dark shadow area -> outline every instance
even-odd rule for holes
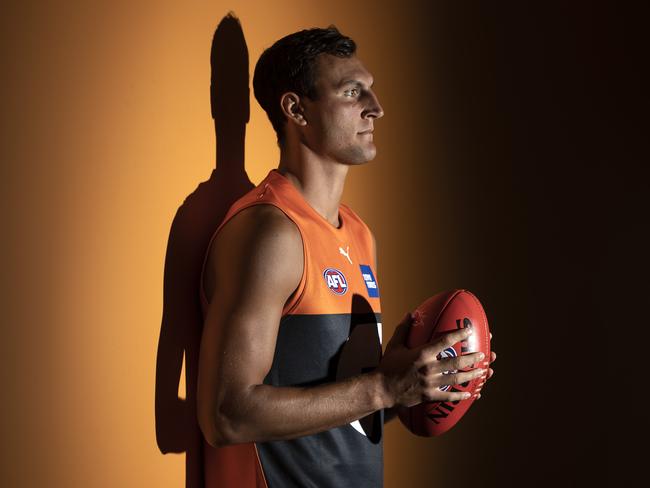
[[[196,395],[199,349],[202,327],[202,316],[199,295],[200,272],[209,240],[232,204],[254,186],[246,174],[244,164],[245,132],[249,117],[249,63],[247,46],[239,20],[230,12],[220,22],[213,36],[211,52],[211,76],[210,97],[216,137],[216,164],[208,180],[201,183],[182,203],[173,220],[169,236],[164,269],[163,311],[156,366],[155,410],[157,444],[162,454],[186,452],[186,488],[203,488],[203,442],[197,419]],[[185,364],[186,399],[180,398],[178,392],[184,357]]]
[[[379,365],[382,354],[377,317],[367,299],[361,295],[354,293],[352,300],[352,312],[349,337],[339,352],[330,363],[331,367],[335,365],[336,369],[335,377],[337,381],[342,381],[348,378],[375,370]],[[382,439],[383,410],[379,410],[360,419],[359,423],[368,438],[375,444]],[[376,343],[376,349],[369,346]]]
[[[595,282],[602,291],[617,285],[597,275],[602,264],[607,215],[619,194],[614,186],[615,167],[624,158],[609,160],[604,151],[612,121],[606,111],[613,94],[609,87],[614,75],[607,73],[608,60],[616,58],[609,10],[594,4],[508,2],[479,7],[450,3],[434,3],[426,12],[431,23],[428,40],[434,62],[428,67],[437,84],[435,102],[420,108],[425,113],[435,113],[440,121],[435,135],[445,144],[445,184],[448,191],[449,220],[439,225],[452,230],[454,255],[445,257],[456,264],[453,285],[475,291],[485,306],[494,336],[493,349],[498,353],[494,379],[487,384],[481,399],[452,431],[429,445],[441,465],[432,464],[428,474],[442,486],[458,482],[457,472],[463,472],[462,486],[600,486],[608,456],[610,432],[583,392],[599,391],[603,375],[576,375],[577,353],[602,354],[595,338],[602,336],[598,302],[612,301],[598,297]],[[469,469],[461,453],[472,440],[486,441],[486,451]],[[423,165],[418,177],[428,182],[438,175]],[[576,348],[565,338],[575,333],[579,337]]]

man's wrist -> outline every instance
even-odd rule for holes
[[[392,407],[394,402],[392,402],[387,388],[385,375],[379,370],[377,369],[367,374],[371,380],[372,404],[374,409],[379,410]]]

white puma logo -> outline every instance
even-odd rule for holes
[[[351,264],[353,264],[351,258],[350,260],[349,251],[349,247],[348,245],[346,251],[345,249],[344,251],[342,247],[339,247],[339,250],[342,255],[346,256],[350,263]]]

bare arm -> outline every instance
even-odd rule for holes
[[[200,352],[197,399],[199,423],[206,440],[213,446],[259,441],[288,439],[324,431],[359,419],[377,410],[399,404],[409,406],[425,400],[441,399],[452,401],[463,399],[462,393],[439,391],[438,386],[453,380],[453,385],[478,377],[482,370],[442,376],[442,372],[466,367],[479,360],[473,355],[441,360],[436,359],[437,352],[465,337],[466,330],[450,334],[436,344],[411,350],[402,346],[408,324],[399,324],[378,369],[340,382],[308,387],[278,387],[263,384],[263,379],[271,368],[282,308],[299,283],[303,268],[302,240],[296,226],[275,207],[264,205],[243,210],[224,226],[213,244],[207,266],[206,291],[211,298],[204,325]]]
[[[206,271],[214,285],[211,301],[205,320],[200,353],[198,395],[199,422],[207,441],[216,446],[242,442],[287,439],[322,431],[351,422],[382,408],[382,385],[378,374],[365,374],[340,382],[312,387],[279,387],[261,384],[271,367],[282,308],[299,283],[303,267],[303,253],[300,233],[293,223],[276,208],[264,205],[245,209],[226,224],[215,240],[210,253]]]

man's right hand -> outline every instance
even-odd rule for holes
[[[425,401],[456,401],[469,398],[470,394],[465,392],[441,391],[439,386],[460,384],[486,375],[488,370],[479,368],[466,371],[461,370],[481,362],[484,358],[483,353],[473,353],[451,358],[437,359],[437,354],[470,336],[471,329],[463,329],[449,333],[437,340],[412,349],[404,345],[413,318],[411,314],[407,313],[396,329],[388,345],[377,371],[382,375],[384,390],[384,402],[387,408],[398,405],[410,407]]]

